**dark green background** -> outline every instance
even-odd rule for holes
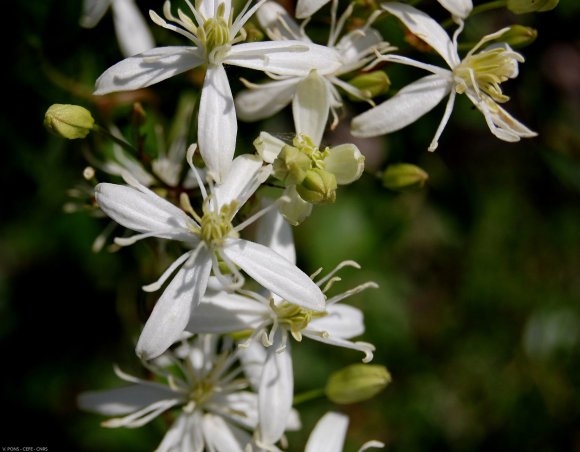
[[[300,407],[305,429],[289,438],[298,451],[316,419],[328,409],[338,409],[352,416],[347,450],[354,450],[367,439],[383,439],[391,451],[580,450],[580,50],[578,34],[580,7],[576,0],[563,0],[555,11],[536,15],[486,14],[469,24],[464,36],[474,38],[509,23],[524,23],[539,29],[538,41],[521,51],[527,57],[517,81],[505,84],[512,98],[506,108],[540,135],[517,144],[502,143],[490,135],[480,114],[461,97],[435,154],[425,151],[442,113],[442,105],[410,127],[378,141],[380,151],[367,160],[372,171],[401,160],[421,165],[431,176],[423,191],[399,194],[386,191],[371,174],[339,192],[336,205],[318,208],[310,219],[295,231],[302,266],[309,272],[321,266],[329,269],[345,258],[359,261],[363,271],[345,270],[336,291],[372,279],[382,287],[351,299],[366,314],[367,332],[362,339],[376,344],[375,362],[389,367],[394,383],[374,400],[340,408],[326,402],[308,402]],[[99,115],[121,118],[129,107],[107,112],[106,105],[78,95],[91,90],[93,81],[103,70],[121,58],[116,47],[110,14],[93,30],[79,29],[80,2],[76,0],[18,2],[5,16],[13,31],[4,28],[3,53],[2,162],[0,166],[0,305],[1,406],[0,446],[49,446],[49,450],[110,451],[153,450],[164,432],[162,419],[138,430],[109,430],[99,427],[100,417],[77,411],[75,397],[82,390],[111,388],[121,383],[112,375],[113,362],[134,373],[140,372],[132,347],[143,316],[144,296],[135,292],[145,271],[137,261],[150,255],[144,243],[115,254],[90,252],[91,242],[107,223],[83,214],[63,214],[67,190],[80,182],[85,163],[82,142],[68,142],[48,134],[42,126],[44,111],[53,103],[81,103]],[[297,391],[323,386],[328,373],[360,359],[359,354],[306,343],[294,347]],[[175,93],[187,83],[183,75],[152,88],[156,96],[144,100],[144,108],[170,114],[176,106]],[[397,88],[420,74],[395,68],[390,73]],[[257,125],[240,125],[242,141],[254,136]],[[185,43],[155,28],[158,41]],[[161,11],[161,2],[148,1],[142,5]],[[372,149],[376,140],[360,143],[361,149]],[[439,15],[442,9],[432,5],[424,8]],[[232,81],[242,72],[231,68]],[[355,104],[351,113],[367,108]]]

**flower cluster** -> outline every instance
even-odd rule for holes
[[[461,56],[459,40],[466,23],[475,12],[471,0],[438,0],[448,14],[453,34],[428,15],[410,4],[352,2],[339,15],[340,1],[332,0],[325,43],[315,43],[321,27],[305,32],[329,0],[298,0],[295,20],[285,8],[271,0],[249,1],[237,12],[231,0],[184,0],[185,10],[166,0],[161,13],[149,11],[153,23],[184,38],[184,45],[155,47],[150,31],[133,0],[116,0],[107,2],[86,1],[81,25],[92,28],[111,4],[121,49],[127,57],[103,72],[96,82],[95,96],[146,88],[194,69],[201,74],[197,105],[190,97],[176,116],[173,140],[160,139],[154,157],[147,158],[116,126],[99,127],[89,113],[77,106],[60,105],[47,111],[46,122],[51,130],[70,139],[100,133],[113,140],[112,148],[100,157],[87,153],[90,164],[112,181],[95,184],[92,207],[127,230],[113,241],[120,248],[144,240],[158,243],[168,264],[157,280],[142,287],[145,292],[160,292],[136,342],[136,354],[149,374],[148,379],[133,377],[117,369],[116,374],[130,385],[116,389],[79,395],[80,408],[113,417],[102,424],[107,427],[140,427],[169,409],[178,413],[157,450],[274,450],[285,445],[285,431],[301,428],[294,401],[293,347],[303,347],[303,338],[361,352],[364,364],[372,361],[375,345],[355,339],[365,333],[363,310],[341,302],[377,285],[370,281],[332,295],[340,269],[360,266],[348,259],[322,277],[320,269],[310,276],[299,267],[291,228],[305,222],[319,204],[332,204],[340,195],[338,186],[355,183],[365,172],[365,150],[355,137],[382,136],[410,125],[448,96],[447,106],[428,150],[434,151],[451,115],[457,95],[465,94],[483,116],[494,136],[509,143],[537,135],[499,106],[509,100],[500,84],[516,77],[524,56],[510,47],[510,27],[486,35]],[[334,379],[331,400],[359,401],[383,388],[391,380],[387,371],[362,364]],[[394,16],[414,39],[443,58],[446,68],[405,56],[383,36],[382,19]],[[320,420],[307,443],[306,450],[341,450],[348,421],[347,416],[331,411]],[[238,121],[257,122],[278,115],[290,104],[292,122],[284,136],[265,130],[249,139],[238,134]],[[431,73],[390,95],[389,67],[393,64],[413,66]],[[404,163],[384,177],[399,187],[424,184],[427,176],[421,169]],[[245,88],[234,93],[229,66],[259,71],[269,78],[264,82],[241,79]],[[327,142],[327,130],[350,130],[351,140]],[[351,101],[368,107],[346,124]],[[373,440],[362,447],[383,447]],[[85,177],[94,181],[94,168]]]

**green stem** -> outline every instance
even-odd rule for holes
[[[137,151],[131,144],[124,140],[118,137],[113,134],[107,129],[96,124],[93,127],[93,131],[101,133],[109,138],[121,146],[126,150],[137,156]]]
[[[297,405],[323,396],[325,395],[325,391],[324,388],[318,388],[320,389],[316,389],[305,392],[301,394],[296,395],[293,400],[293,405]]]

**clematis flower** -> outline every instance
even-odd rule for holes
[[[80,25],[85,28],[93,28],[102,18],[110,6],[112,8],[115,30],[119,46],[122,53],[126,58],[153,48],[155,45],[153,37],[141,13],[133,0],[84,0],[83,5],[83,11],[80,21]]]
[[[130,90],[146,87],[178,74],[202,65],[207,66],[199,107],[198,128],[198,142],[201,153],[211,175],[216,182],[221,182],[229,170],[235,150],[237,127],[236,114],[232,95],[224,64],[229,64],[281,75],[304,75],[314,68],[339,67],[339,57],[334,50],[313,44],[296,41],[240,43],[247,37],[243,27],[264,0],[250,8],[250,0],[234,21],[231,0],[201,0],[195,8],[189,0],[186,1],[193,19],[179,9],[176,17],[172,12],[170,1],[166,0],[163,10],[166,21],[154,12],[150,12],[151,19],[157,24],[189,39],[194,44],[186,46],[158,47],[126,59],[112,66],[97,79],[95,94],[104,94],[117,91]]]
[[[373,359],[374,345],[364,342],[354,342],[349,339],[364,333],[363,315],[359,309],[338,303],[343,300],[368,288],[378,287],[375,283],[369,282],[327,299],[324,312],[317,312],[298,306],[271,292],[265,295],[247,291],[242,294],[234,294],[221,291],[206,294],[186,328],[190,333],[227,333],[239,331],[251,331],[250,337],[245,344],[252,359],[264,363],[264,370],[259,379],[259,396],[260,416],[258,442],[265,448],[277,442],[284,430],[285,420],[292,406],[293,388],[293,369],[289,336],[300,342],[304,337],[327,344],[364,352],[364,363]],[[259,232],[259,239],[290,260],[295,256],[289,226],[276,210],[272,210],[265,216],[268,226]],[[335,277],[336,272],[346,266],[360,267],[352,261],[346,261],[316,283],[319,287],[324,285],[323,292],[327,292],[339,278]],[[279,413],[274,419],[271,413]],[[250,359],[241,354],[242,359]]]
[[[328,412],[319,420],[310,435],[305,448],[305,452],[342,452],[345,438],[349,422],[348,416],[335,412]],[[370,448],[384,448],[384,443],[377,441],[368,441],[359,448],[359,452],[362,452]]]
[[[510,142],[518,141],[523,137],[533,137],[537,134],[515,119],[498,104],[510,100],[501,90],[501,83],[518,75],[518,64],[524,61],[523,56],[513,50],[506,44],[489,46],[481,50],[485,44],[501,37],[508,29],[504,29],[484,37],[461,59],[458,54],[457,37],[463,28],[461,23],[452,40],[440,25],[427,15],[411,6],[398,3],[385,3],[381,7],[395,16],[405,24],[411,32],[429,44],[449,65],[450,70],[417,61],[401,56],[393,55],[382,57],[383,60],[405,64],[423,69],[433,74],[416,81],[402,89],[392,98],[354,118],[351,125],[353,135],[361,137],[376,136],[396,131],[410,124],[432,109],[447,96],[449,96],[443,117],[429,147],[430,152],[438,147],[438,140],[451,114],[457,94],[465,94],[482,113],[492,134],[502,140]]]
[[[369,100],[363,91],[338,78],[342,75],[358,70],[376,57],[375,53],[395,49],[385,42],[380,34],[369,26],[376,16],[371,16],[364,27],[347,33],[339,40],[345,22],[352,13],[354,3],[350,5],[337,22],[336,18],[337,5],[333,3],[327,48],[334,49],[340,56],[340,66],[318,68],[312,67],[310,73],[302,74],[293,74],[277,77],[275,81],[262,84],[254,84],[244,81],[249,89],[241,92],[236,97],[236,107],[240,120],[253,121],[270,117],[291,103],[295,122],[300,119],[299,110],[319,110],[324,127],[330,111],[333,117],[333,127],[338,123],[337,111],[343,104],[338,87],[358,99]],[[309,44],[313,42],[280,4],[268,0],[257,12],[257,18],[271,40],[281,41],[296,40]],[[313,83],[319,84],[314,91],[307,86]],[[318,137],[312,137],[316,142]]]
[[[103,211],[120,224],[140,233],[129,238],[115,240],[119,245],[128,245],[146,237],[155,237],[180,241],[190,249],[177,259],[163,274],[157,282],[144,287],[148,291],[157,290],[178,270],[156,304],[140,336],[137,346],[137,354],[144,359],[151,359],[159,355],[180,338],[191,314],[206,291],[211,269],[224,287],[234,290],[244,283],[239,267],[259,283],[281,297],[315,311],[324,311],[324,296],[319,287],[305,274],[293,264],[268,247],[239,238],[239,232],[255,219],[251,218],[234,227],[232,223],[234,216],[247,200],[268,176],[271,169],[263,166],[260,158],[249,155],[242,155],[235,159],[229,172],[222,184],[215,186],[208,196],[200,182],[200,188],[204,197],[203,212],[201,216],[192,209],[186,196],[182,196],[182,203],[189,214],[156,194],[136,181],[128,178],[128,186],[103,183],[96,186],[96,200]],[[227,276],[222,274],[218,259],[225,263],[231,273]],[[192,157],[196,146],[191,146],[188,155],[188,160],[193,170]]]
[[[180,409],[179,414],[156,450],[160,452],[179,450],[213,450],[222,452],[241,451],[253,443],[251,433],[256,429],[258,421],[258,397],[244,373],[244,363],[239,361],[239,349],[233,352],[230,348],[218,349],[218,336],[201,335],[158,358],[146,367],[156,376],[156,381],[144,380],[127,374],[115,367],[116,376],[131,384],[111,390],[87,392],[80,394],[78,401],[81,409],[114,417],[102,423],[103,427],[116,428],[120,427],[133,428],[141,427],[168,410]],[[300,423],[296,412],[292,411],[284,428],[290,430],[296,430]],[[260,372],[259,363],[252,362],[252,370]]]

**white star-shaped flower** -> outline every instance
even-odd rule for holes
[[[154,362],[147,364],[147,368],[156,376],[156,381],[138,379],[115,368],[116,376],[131,384],[116,389],[81,393],[78,405],[85,410],[113,417],[101,425],[111,428],[123,427],[136,428],[144,425],[168,410],[180,408],[179,414],[156,450],[160,452],[179,450],[214,450],[222,452],[241,451],[253,443],[251,433],[256,429],[258,422],[258,396],[252,389],[251,381],[240,370],[246,371],[243,360],[238,366],[239,349],[233,352],[218,348],[219,337],[210,335],[199,335],[190,342],[185,342],[174,351],[168,352]],[[284,430],[295,430],[300,427],[297,412],[292,411],[287,419]],[[251,372],[261,372],[261,363],[251,362]],[[173,373],[172,368],[181,370]]]
[[[285,76],[289,75],[304,76],[313,68],[339,67],[339,57],[334,50],[313,44],[297,41],[240,43],[247,37],[243,27],[264,0],[249,8],[250,0],[234,21],[231,0],[201,0],[196,8],[187,0],[192,18],[179,9],[176,17],[172,12],[169,0],[164,5],[165,20],[154,12],[150,12],[152,20],[160,26],[176,32],[191,40],[194,45],[184,46],[158,47],[126,59],[112,66],[97,79],[95,94],[103,94],[146,87],[175,75],[205,64],[207,68],[200,100],[198,122],[198,142],[200,151],[212,177],[219,183],[228,172],[235,150],[237,123],[233,99],[224,64],[229,64]]]
[[[523,137],[533,137],[537,134],[515,119],[498,104],[510,100],[501,90],[500,83],[518,76],[518,63],[525,61],[522,55],[514,51],[507,45],[492,45],[480,50],[483,45],[501,37],[508,29],[484,36],[462,60],[458,54],[457,37],[462,29],[462,21],[452,40],[441,26],[426,14],[411,6],[394,2],[382,4],[382,8],[394,15],[414,34],[427,43],[446,61],[451,70],[413,60],[402,56],[391,55],[380,58],[386,61],[396,62],[421,68],[433,73],[412,83],[399,91],[395,96],[379,105],[355,117],[352,122],[352,134],[361,137],[376,136],[396,131],[412,123],[432,109],[447,96],[449,97],[442,120],[429,147],[430,151],[436,150],[438,140],[452,112],[456,94],[465,94],[482,113],[491,132],[499,139],[510,142],[518,141]]]
[[[243,91],[236,96],[236,106],[240,120],[253,121],[270,117],[292,102],[294,121],[300,121],[298,110],[319,110],[324,129],[330,111],[333,116],[333,126],[339,121],[336,110],[342,106],[342,100],[338,87],[355,97],[367,100],[362,91],[339,78],[340,76],[357,70],[375,58],[375,52],[384,52],[395,48],[384,42],[379,32],[369,27],[374,17],[373,15],[364,27],[347,33],[339,39],[345,22],[352,12],[352,3],[337,22],[336,17],[336,4],[333,9],[327,47],[336,50],[340,56],[340,65],[335,67],[317,68],[313,67],[309,74],[290,74],[280,77],[276,77],[275,81],[262,84],[245,83],[250,89]],[[297,40],[311,45],[312,41],[281,5],[269,0],[257,12],[258,19],[270,38],[279,42]],[[304,87],[314,78],[320,79],[320,86],[315,90]],[[312,136],[314,141],[319,141],[316,136]]]
[[[180,241],[190,248],[169,267],[156,283],[143,288],[148,291],[158,290],[169,277],[179,268],[156,304],[142,332],[137,345],[137,353],[144,359],[150,359],[159,355],[180,338],[191,314],[205,293],[212,268],[214,273],[225,287],[233,289],[240,287],[244,281],[238,267],[263,286],[287,300],[316,311],[324,311],[324,295],[312,280],[292,263],[268,247],[240,238],[239,233],[253,218],[234,227],[231,222],[238,211],[270,173],[271,167],[262,165],[260,157],[242,155],[235,159],[226,178],[208,195],[200,184],[204,196],[203,215],[199,216],[188,204],[187,197],[181,197],[189,214],[134,180],[128,180],[130,186],[103,183],[96,186],[96,200],[103,211],[121,225],[140,233],[127,239],[116,239],[117,244],[127,245],[144,238],[155,237]],[[222,275],[218,258],[226,264],[230,272],[228,276]],[[188,160],[194,171],[192,160],[193,146],[188,154]]]

